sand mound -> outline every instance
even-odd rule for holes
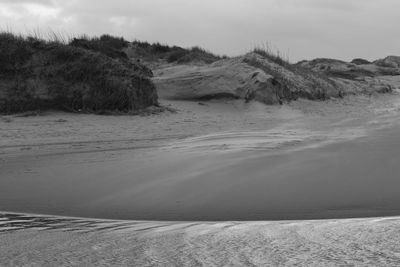
[[[157,87],[160,97],[168,99],[177,99],[192,100],[222,98],[234,98],[248,100],[256,100],[268,104],[274,104],[297,99],[298,97],[314,100],[323,100],[333,97],[341,97],[347,94],[382,92],[390,92],[393,88],[379,79],[370,78],[375,76],[374,69],[360,68],[355,72],[348,66],[356,67],[356,65],[336,60],[328,60],[324,59],[312,61],[306,61],[293,65],[283,62],[276,62],[272,59],[257,53],[250,53],[240,57],[229,59],[221,60],[209,65],[198,66],[188,65],[171,65],[165,66],[155,71],[155,76],[153,80]],[[354,79],[355,75],[363,79]]]
[[[295,99],[299,95],[309,94],[310,98],[319,98],[318,94],[324,94],[320,92],[311,92],[313,89],[306,80],[281,66],[253,53],[244,56],[231,59],[227,59],[219,61],[210,65],[202,66],[171,66],[157,71],[154,81],[157,86],[160,96],[169,99],[184,99],[188,100],[207,99],[223,97],[238,98],[248,101],[253,99],[268,104],[280,103],[285,100]],[[289,84],[297,86],[291,88]],[[283,81],[282,76],[287,79]]]
[[[393,68],[400,68],[400,57],[398,56],[389,56],[383,59],[377,60],[374,63],[375,65],[384,67]]]
[[[219,61],[211,65],[201,66],[174,66],[163,69],[158,72],[159,76],[154,79],[156,85],[160,96],[169,99],[181,99],[190,100],[220,98],[240,98],[248,100],[255,99],[268,103],[275,103],[279,101],[279,93],[282,89],[272,76],[255,67],[251,66],[244,62],[243,58],[235,58]]]
[[[330,77],[337,78],[342,78],[352,80],[354,80],[366,77],[373,77],[387,75],[400,75],[400,71],[399,66],[395,63],[396,61],[391,59],[389,56],[388,58],[381,60],[376,61],[372,63],[362,59],[355,59],[350,63],[343,61],[332,59],[322,58],[316,59],[309,61],[301,61],[295,65],[310,69],[316,72],[322,73]]]

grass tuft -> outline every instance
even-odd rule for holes
[[[262,57],[266,58],[275,63],[279,65],[287,67],[287,66],[291,66],[288,55],[282,53],[278,50],[273,50],[269,44],[268,43],[262,46],[256,46],[253,50],[252,52],[262,56]]]

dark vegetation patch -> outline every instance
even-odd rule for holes
[[[354,59],[350,62],[356,65],[362,65],[371,64],[371,62],[367,60],[361,58],[358,58]]]
[[[78,38],[74,38],[68,43],[72,46],[79,47],[90,50],[102,53],[112,58],[125,59],[129,59],[126,53],[122,51],[124,48],[128,47],[129,42],[125,40],[121,37],[122,38],[115,37],[108,35],[103,35],[99,37],[94,37],[90,38],[85,36]]]
[[[221,92],[223,93],[218,93],[206,95],[200,97],[196,99],[195,98],[195,102],[197,100],[204,101],[216,99],[222,100],[223,99],[238,99],[239,97],[233,94],[226,92]]]
[[[154,86],[149,77],[152,76],[151,70],[137,62],[132,61],[115,51],[126,46],[125,40],[104,35],[99,38],[90,39],[86,38],[74,39],[69,43],[64,43],[56,40],[48,41],[34,37],[25,37],[6,32],[2,32],[0,38],[0,113],[7,113],[24,112],[32,110],[59,109],[73,111],[99,112],[105,110],[110,110],[122,112],[128,112],[137,110],[157,104],[157,94]]]
[[[127,64],[136,71],[141,72],[148,76],[152,77],[153,75],[152,70],[141,64],[128,64],[134,62],[139,63],[139,58],[133,59],[128,57],[127,53],[125,51],[129,46],[130,43],[121,37],[116,37],[108,35],[103,35],[99,37],[90,37],[84,36],[77,38],[73,38],[69,43],[70,46],[78,47],[95,52],[98,52],[112,58],[122,60],[126,64]]]
[[[158,43],[152,43],[137,41],[132,42],[131,47],[127,51],[128,55],[136,58],[140,58],[145,61],[155,61],[162,60],[170,63],[174,63],[183,64],[193,62],[203,62],[208,64],[227,57],[221,57],[199,47],[193,47],[188,49],[177,46],[170,46]]]
[[[337,64],[345,64],[343,65],[349,64],[345,61],[336,59],[326,58],[317,58],[310,61],[313,64],[311,65],[322,64],[326,64],[330,65]],[[297,63],[298,64],[301,62]]]

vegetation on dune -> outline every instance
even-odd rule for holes
[[[362,65],[371,64],[371,62],[367,60],[360,58],[356,58],[354,59],[350,62],[356,65]]]
[[[72,46],[79,47],[93,51],[99,52],[113,58],[124,59],[132,59],[141,60],[147,62],[152,62],[162,60],[171,63],[183,64],[193,62],[203,62],[208,64],[219,60],[223,58],[197,46],[188,49],[177,46],[171,46],[159,43],[160,42],[152,43],[139,41],[137,40],[130,42],[121,37],[115,37],[108,35],[103,35],[99,37],[91,37],[83,36],[78,38],[74,38],[68,43]]]
[[[279,51],[275,52],[267,46],[265,47],[257,47],[252,52],[262,58],[267,60],[267,62],[256,57],[248,57],[244,60],[250,65],[261,69],[265,72],[273,76],[276,84],[279,85],[279,98],[286,101],[294,100],[300,97],[315,100],[324,100],[329,98],[330,92],[334,91],[338,92],[338,96],[342,96],[343,94],[337,84],[326,75],[322,73],[315,72],[308,68],[305,68],[297,64],[291,64],[288,58],[284,58]]]
[[[73,38],[67,38],[61,34],[50,33],[45,39],[41,31],[35,31],[27,36],[18,35],[11,32],[0,32],[0,113],[6,113],[23,112],[31,110],[58,109],[73,111],[98,112],[110,111],[129,112],[157,104],[157,93],[155,87],[150,79],[153,75],[152,71],[140,62],[156,62],[160,61],[179,64],[194,62],[212,63],[222,58],[198,47],[186,49],[180,47],[139,41],[129,42],[122,38],[109,35],[103,35],[99,37],[90,37],[84,36]]]
[[[112,58],[128,59],[127,54],[121,50],[128,47],[129,42],[125,40],[121,37],[122,38],[115,37],[108,35],[103,35],[99,37],[94,37],[90,38],[86,36],[83,36],[79,38],[74,38],[68,43],[72,46],[79,47],[90,50],[102,53]]]
[[[291,65],[287,56],[284,59],[283,55],[279,50],[275,52],[268,46],[270,45],[267,45],[262,47],[260,46],[255,47],[252,52],[261,56],[279,65],[286,67],[290,67]]]
[[[154,65],[169,63],[179,64],[200,63],[209,64],[225,58],[214,54],[199,47],[187,49],[175,46],[137,41],[129,42],[122,38],[105,35],[98,37],[89,37],[69,38],[53,33],[46,40],[38,33],[28,36],[22,36],[7,32],[0,32],[0,113],[24,112],[33,110],[56,109],[102,113],[115,112],[134,112],[152,105],[158,105],[156,89],[151,79],[153,72],[140,62],[144,62]],[[317,59],[309,61],[302,61],[295,64],[290,63],[288,57],[265,46],[255,48],[252,52],[241,57],[241,62],[264,72],[264,78],[257,77],[259,70],[251,75],[249,88],[255,89],[246,100],[257,97],[263,99],[265,103],[281,103],[299,98],[306,98],[314,100],[324,100],[332,96],[341,97],[347,92],[365,90],[359,81],[359,77],[373,77],[379,74],[399,75],[400,57],[389,57],[371,63],[362,59],[355,59],[351,63],[330,59]],[[238,58],[233,58],[213,65],[229,67]],[[223,92],[209,94],[213,98],[227,95]],[[391,91],[389,87],[379,84],[382,92]],[[356,89],[350,91],[345,88],[350,84]],[[239,86],[243,89],[243,83]]]
[[[222,57],[214,54],[199,47],[194,47],[187,49],[177,46],[170,46],[158,43],[152,43],[137,41],[132,42],[130,49],[126,52],[134,57],[141,58],[146,61],[151,61],[164,60],[170,63],[176,63],[181,64],[193,62],[203,62],[208,64],[219,60],[227,57]]]
[[[130,42],[121,37],[116,37],[108,35],[103,35],[99,37],[91,37],[83,36],[79,38],[73,38],[69,43],[70,45],[102,53],[112,58],[125,59],[132,58],[152,62],[150,61],[164,60],[170,63],[175,63],[182,64],[192,62],[201,61],[205,63],[211,63],[223,58],[197,46],[188,49],[177,46],[169,46],[158,42],[154,43],[142,42],[137,40]]]
[[[106,110],[125,112],[134,111],[157,103],[157,95],[155,87],[149,78],[151,71],[139,63],[130,61],[126,58],[117,56],[114,50],[108,50],[109,47],[122,47],[123,41],[106,35],[96,39],[75,39],[68,43],[57,40],[45,40],[31,36],[25,37],[6,32],[2,32],[0,36],[0,113],[22,112],[30,110],[59,109],[74,111],[81,110],[91,112],[100,112]]]

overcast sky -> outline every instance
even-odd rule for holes
[[[188,47],[198,45],[220,54],[235,55],[243,53],[255,46],[269,43],[272,48],[277,48],[283,53],[288,55],[291,61],[321,57],[328,57],[348,60],[357,57],[372,59],[380,58],[390,54],[400,55],[400,0],[0,0],[0,23],[2,27],[24,32],[38,28],[44,31],[50,29],[70,34],[82,34],[95,35],[105,33],[122,36],[130,40],[135,39],[160,42]]]

